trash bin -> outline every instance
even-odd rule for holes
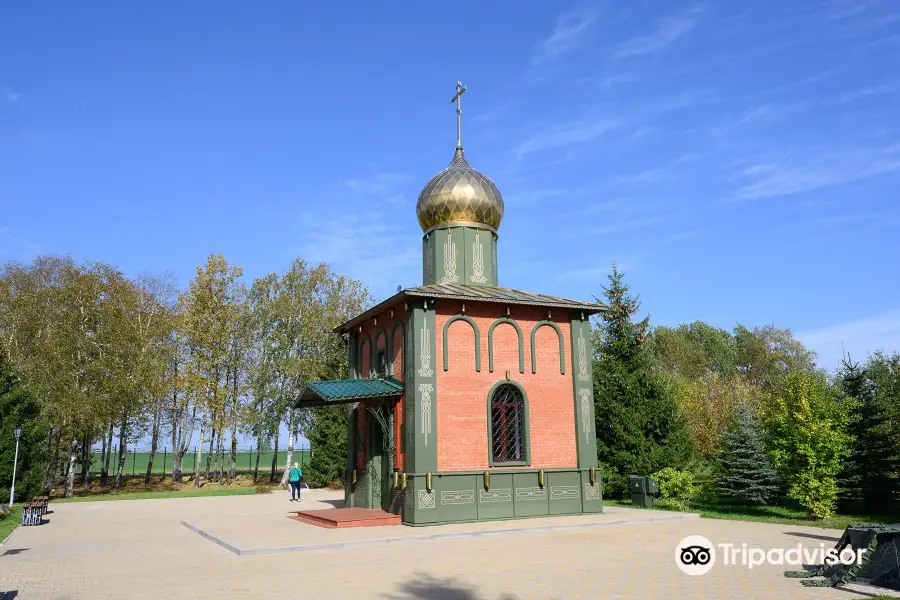
[[[658,492],[658,486],[657,482],[647,477],[642,477],[635,475],[629,475],[629,489],[633,505],[648,507],[653,506],[654,502],[654,497]]]

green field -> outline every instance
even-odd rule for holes
[[[146,473],[150,453],[146,451],[135,451],[126,455],[125,466],[122,474],[129,475],[136,475]],[[153,474],[166,474],[172,471],[173,458],[171,452],[167,449],[158,451],[154,459]],[[247,472],[253,469],[255,462],[256,455],[255,451],[244,450],[238,451],[236,464],[238,472]],[[274,452],[260,452],[259,468],[261,473],[269,473]],[[185,473],[192,473],[194,469],[196,455],[192,449],[185,455],[181,470]],[[304,466],[309,464],[309,449],[294,450],[294,462],[299,462]],[[100,452],[95,452],[93,462],[91,466],[91,473],[97,474],[101,472]],[[287,451],[279,451],[277,464],[279,469],[283,469]],[[117,455],[111,458],[110,472],[115,473],[117,466]],[[205,469],[207,456],[204,448],[201,467]],[[230,457],[226,451],[225,460],[226,466],[230,465]]]

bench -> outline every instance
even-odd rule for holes
[[[36,504],[40,505],[41,515],[46,515],[48,509],[49,497],[45,496],[37,496],[32,499],[32,504]]]
[[[22,517],[21,524],[24,526],[41,525],[42,506],[41,504],[32,502],[23,505],[22,512]]]

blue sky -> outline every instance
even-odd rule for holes
[[[875,349],[900,350],[900,283],[898,261],[900,166],[900,9],[891,0],[716,2],[459,2],[448,3],[142,3],[18,3],[4,12],[0,63],[0,260],[28,260],[37,253],[62,253],[116,264],[127,273],[171,271],[183,285],[209,252],[222,252],[250,277],[285,268],[294,256],[331,263],[338,271],[364,280],[378,299],[420,282],[420,237],[414,207],[419,190],[451,157],[456,136],[452,96],[457,78],[469,87],[463,102],[463,140],[470,163],[493,178],[507,201],[499,248],[501,285],[583,299],[598,295],[611,261],[617,259],[656,325],[702,320],[730,329],[736,321],[789,327],[819,352],[823,366],[836,366],[842,342],[858,358]]]

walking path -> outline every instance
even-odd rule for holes
[[[806,587],[781,575],[785,567],[763,566],[752,569],[717,565],[706,575],[691,578],[675,568],[674,548],[686,535],[704,535],[715,543],[730,542],[765,547],[832,546],[841,532],[803,527],[701,519],[658,520],[671,514],[612,507],[601,516],[461,524],[427,528],[398,526],[339,530],[318,528],[285,517],[292,510],[340,505],[341,492],[314,491],[307,494],[301,506],[288,502],[285,493],[268,495],[54,504],[46,525],[18,529],[0,550],[0,591],[17,600],[186,599],[361,599],[376,598],[448,600],[579,599],[656,599],[786,598],[851,600],[860,596],[844,590]],[[199,534],[197,530],[213,534],[248,552],[238,554]],[[337,543],[344,545],[311,549],[308,545]]]

